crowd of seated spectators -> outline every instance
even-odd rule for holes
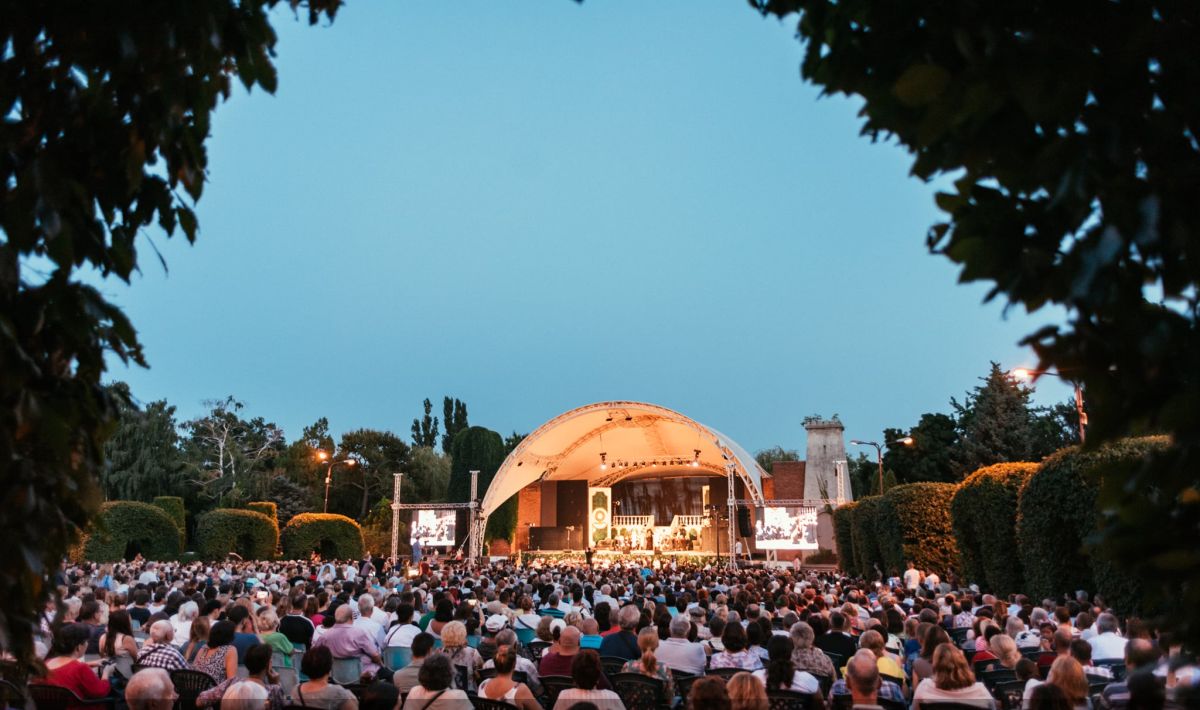
[[[154,562],[66,566],[58,573],[58,596],[43,614],[34,664],[19,664],[6,654],[6,682],[29,691],[9,675],[24,668],[23,682],[65,688],[81,702],[109,699],[137,708],[170,708],[183,693],[196,708],[279,710],[296,706],[336,710],[441,710],[491,702],[528,710],[640,708],[646,687],[658,695],[653,707],[732,708],[774,707],[921,709],[952,704],[991,710],[1034,708],[1111,710],[1195,707],[1200,676],[1189,650],[1171,642],[1170,630],[1112,613],[1100,594],[1077,592],[1037,604],[1023,595],[999,596],[908,571],[891,579],[868,580],[788,568],[690,566],[630,558],[592,567],[554,559],[474,565],[457,560],[409,571],[372,561],[331,563],[232,561],[218,564]]]

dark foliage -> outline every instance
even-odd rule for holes
[[[362,556],[364,549],[364,541],[361,527],[353,520],[342,515],[313,513],[304,513],[293,517],[281,532],[281,542],[284,558],[289,560],[306,559],[315,551],[327,559],[357,559]]]
[[[1025,585],[1016,532],[1017,507],[1020,490],[1039,467],[1033,463],[1002,463],[982,468],[970,475],[960,484],[951,504],[953,527],[961,557],[963,578],[997,594],[1025,592]]]
[[[230,552],[235,552],[244,559],[274,559],[278,545],[280,533],[275,519],[255,510],[215,509],[199,517],[195,534],[195,549],[201,558],[212,560],[225,558]]]
[[[86,559],[101,562],[124,560],[132,542],[140,554],[147,559],[169,560],[178,558],[181,551],[182,533],[170,516],[160,508],[146,503],[127,501],[103,503],[85,539],[83,554]]]

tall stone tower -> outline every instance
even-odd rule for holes
[[[843,492],[846,500],[853,500],[853,495],[845,468],[847,459],[844,441],[844,427],[836,415],[827,420],[817,416],[805,417],[804,426],[807,432],[807,441],[804,498],[809,499],[837,498],[838,489],[837,472],[840,467],[843,480]]]

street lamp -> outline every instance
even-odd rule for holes
[[[325,479],[324,513],[328,513],[328,507],[330,488],[332,480],[332,470],[335,465],[340,463],[350,467],[357,465],[357,461],[351,458],[347,458],[339,460],[332,460],[329,454],[322,450],[317,450],[316,457],[319,462],[324,462],[328,461],[327,472]]]
[[[882,449],[884,445],[901,444],[906,446],[910,446],[915,442],[911,436],[907,436],[902,438],[881,444],[873,441],[851,440],[849,444],[864,446],[868,445],[876,448],[877,452],[878,480],[880,496],[884,493],[883,484]]]
[[[1057,371],[1049,370],[1032,370],[1025,368],[1016,368],[1010,371],[1010,375],[1015,379],[1029,381],[1032,385],[1041,375],[1050,375],[1071,383],[1074,389],[1075,406],[1077,411],[1080,442],[1081,446],[1085,440],[1085,431],[1087,424],[1087,415],[1084,408],[1084,402],[1082,388],[1080,383],[1066,377]]]

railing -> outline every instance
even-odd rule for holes
[[[654,523],[654,516],[613,516],[611,527],[616,528],[621,528],[652,527]]]
[[[702,515],[675,515],[671,528],[676,528],[681,526],[685,528],[699,528],[703,526],[706,517]]]

